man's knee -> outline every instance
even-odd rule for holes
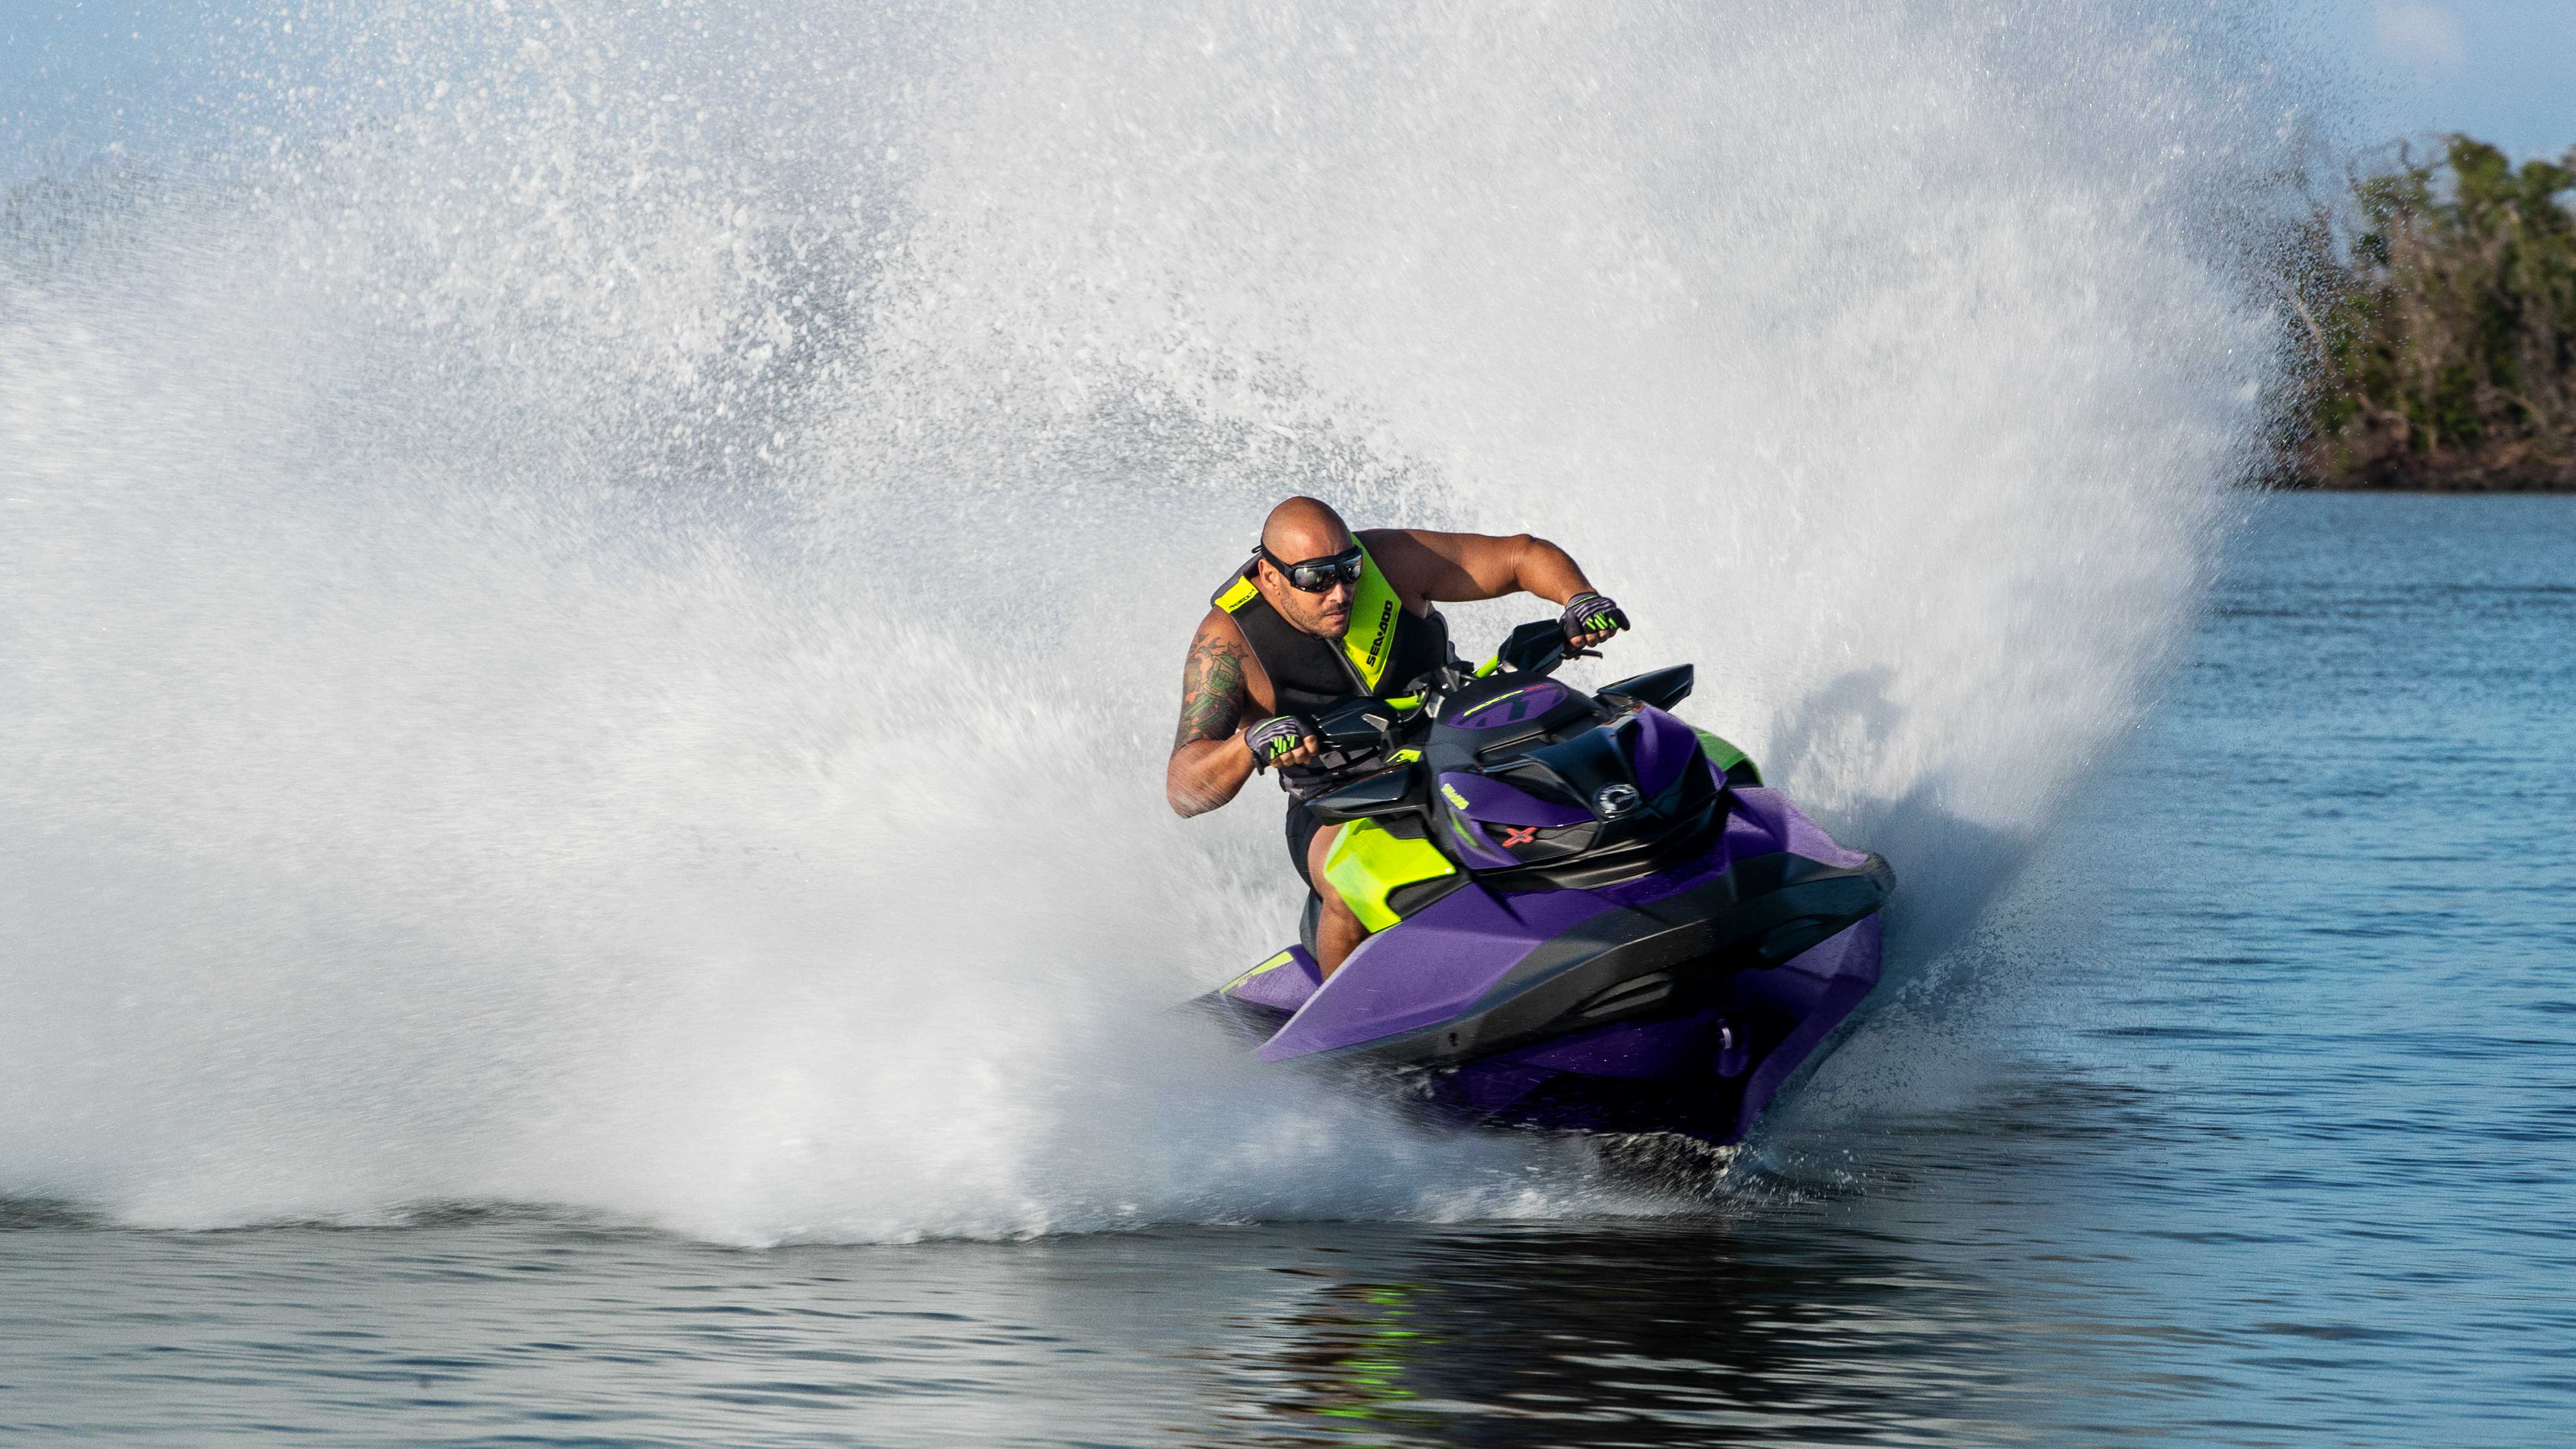
[[[1328,979],[1368,933],[1366,929],[1327,878],[1324,866],[1338,832],[1338,828],[1318,833],[1309,850],[1310,880],[1321,908],[1315,944],[1319,968]]]
[[[1326,914],[1338,920],[1353,921],[1356,917],[1327,877],[1325,867],[1341,827],[1332,826],[1318,832],[1308,848],[1308,877],[1312,888],[1321,900]]]

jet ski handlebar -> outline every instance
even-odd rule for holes
[[[1325,749],[1355,756],[1371,752],[1393,754],[1401,745],[1415,740],[1425,714],[1437,714],[1441,700],[1501,670],[1539,678],[1551,674],[1570,658],[1597,657],[1597,650],[1573,650],[1557,619],[1541,619],[1515,627],[1492,659],[1474,669],[1456,660],[1411,682],[1408,694],[1389,698],[1357,697],[1317,714],[1313,723]],[[1327,823],[1401,812],[1410,793],[1411,768],[1399,767],[1331,792],[1309,802]]]
[[[1381,702],[1407,712],[1433,704],[1443,695],[1454,693],[1503,669],[1544,678],[1570,659],[1600,657],[1598,650],[1568,648],[1568,639],[1557,619],[1526,622],[1513,630],[1493,657],[1473,668],[1454,658],[1447,664],[1410,682],[1407,693]]]

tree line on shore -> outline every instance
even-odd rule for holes
[[[2295,486],[2492,490],[2576,489],[2576,209],[2576,149],[2557,161],[2529,160],[2516,167],[2498,147],[2453,134],[2430,156],[2401,143],[2389,163],[2353,173],[2343,197],[2314,207],[2306,235],[2306,266],[2290,298],[2312,387],[2280,479]]]

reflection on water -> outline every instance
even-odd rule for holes
[[[534,1433],[536,1442],[654,1442],[757,1428],[762,1442],[960,1442],[1531,1443],[1910,1442],[1947,1425],[2009,1426],[2011,1361],[1992,1301],[1888,1242],[1832,1231],[1832,1203],[1740,1217],[1508,1230],[1343,1224],[1177,1230],[1052,1242],[733,1252],[529,1217],[384,1231],[307,1229],[192,1236],[33,1226],[10,1236],[1,1379],[39,1389],[18,1401],[64,1436],[181,1443],[229,1431],[254,1438],[280,1415],[335,1437],[401,1441]]]
[[[1815,1241],[1739,1223],[1700,1221],[1647,1229],[1460,1231],[1426,1236],[1363,1230],[1307,1246],[1316,1266],[1276,1268],[1305,1280],[1281,1303],[1226,1319],[1211,1365],[1211,1401],[1285,1425],[1312,1418],[1347,1420],[1351,1436],[1376,1443],[1514,1443],[1583,1438],[1582,1426],[1618,1424],[1623,1443],[1709,1443],[1712,1428],[1785,1441],[1854,1440],[1931,1423],[1996,1420],[1995,1332],[1978,1318],[1976,1298],[1911,1261],[1859,1241]]]

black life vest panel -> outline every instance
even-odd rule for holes
[[[1299,630],[1273,608],[1251,580],[1257,559],[1238,567],[1211,600],[1233,619],[1271,682],[1277,711],[1311,715],[1356,696],[1385,698],[1399,695],[1413,682],[1450,661],[1450,644],[1445,620],[1435,608],[1421,617],[1404,608],[1399,596],[1362,545],[1363,575],[1354,592],[1350,628],[1338,642]],[[1299,795],[1365,772],[1378,763],[1374,756],[1282,769],[1283,784]]]

